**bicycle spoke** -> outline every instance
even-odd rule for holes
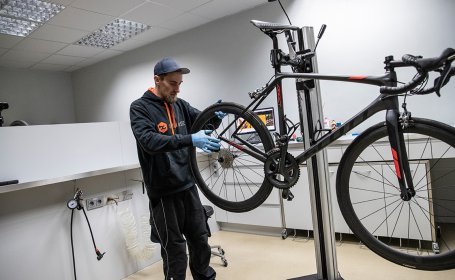
[[[445,177],[446,176],[447,176],[452,173],[455,172],[455,168],[454,170],[452,170],[449,172],[443,175],[436,178],[437,179],[432,180],[432,184]],[[416,191],[419,191],[427,187],[427,184],[426,184],[421,187],[416,189]]]
[[[246,169],[250,170],[257,174],[261,176],[264,176],[264,174],[257,173],[253,168],[251,168],[248,166],[242,165],[246,167]],[[243,177],[252,183],[256,185],[258,184],[254,182],[250,179],[244,176],[243,173],[241,173],[241,172],[237,170],[237,172],[238,172],[242,174]],[[262,184],[261,182],[260,184]]]
[[[441,208],[442,209],[446,210],[455,214],[455,210],[450,209],[439,203],[436,203],[433,199],[429,199],[424,197],[417,196],[415,196],[419,198],[427,201],[434,204],[435,205]],[[438,201],[445,201],[442,199],[438,199]],[[447,201],[452,201],[452,202],[455,200],[449,200]],[[451,217],[453,216],[449,216],[447,217]]]
[[[381,158],[383,162],[387,162],[382,155],[376,148],[374,145],[371,145],[374,150],[376,151],[377,155]],[[387,165],[393,174],[396,176],[396,171],[393,169],[388,165]]]
[[[259,186],[255,183],[253,182],[249,179],[243,175],[244,174],[238,171],[235,172],[239,172],[241,176],[245,179],[249,180],[252,184],[259,188],[261,186]],[[245,185],[246,184],[248,189],[252,195],[254,195],[253,191],[251,189],[249,184],[245,181]]]
[[[363,220],[380,211],[384,209],[384,208],[389,206],[397,202],[397,201],[401,201],[401,198],[400,198],[396,200],[391,203],[389,203],[389,204],[378,209],[365,216],[361,218],[359,218],[359,220]]]
[[[401,206],[400,210],[398,214],[398,218],[396,219],[392,232],[393,233],[389,236],[393,236],[395,232],[397,225],[398,225],[399,217],[401,217],[402,210],[404,206],[404,203],[402,202],[398,205],[402,205]]]
[[[393,214],[400,204],[401,203],[399,203],[385,219],[377,226],[375,230],[372,231],[372,234],[375,234],[376,232],[384,222],[386,222],[388,218],[389,217]],[[394,204],[399,201],[401,200],[399,199],[385,206],[366,216],[362,218],[359,219],[362,220],[384,209]]]
[[[423,158],[424,153],[425,154],[427,146],[430,141],[430,138],[428,137],[424,147],[421,154],[416,168],[413,175],[412,176],[412,180],[414,181],[415,176]],[[408,154],[409,152],[409,147],[408,149]],[[415,185],[414,188],[416,187]],[[408,135],[409,137],[409,134]]]
[[[419,224],[417,221],[413,211],[409,203],[410,213],[411,213],[414,220],[416,226],[419,232],[420,236],[423,241],[424,238],[422,232],[420,229]]]
[[[250,163],[258,165],[259,164],[263,164],[259,161],[255,161],[257,162],[248,159],[242,158],[247,155],[243,155],[238,157],[237,156],[237,160],[239,160]]]
[[[455,220],[455,184],[451,183],[455,170],[446,158],[454,158],[455,130],[429,120],[414,120],[413,124],[405,129],[404,142],[409,160],[410,178],[414,183],[414,194],[411,199],[406,201],[407,197],[402,197],[394,164],[387,153],[391,143],[384,140],[389,136],[386,125],[378,126],[354,141],[355,145],[346,150],[342,164],[346,164],[337,178],[337,193],[341,210],[352,231],[371,249],[391,260],[400,264],[406,263],[410,266],[419,268],[424,267],[429,270],[455,266],[455,261],[452,260],[455,246],[452,229],[445,226]],[[357,169],[364,166],[368,173]],[[426,262],[426,258],[431,258],[431,262]],[[397,247],[399,238],[399,244],[404,250]],[[395,254],[398,249],[400,254]]]
[[[364,203],[376,201],[381,200],[383,200],[387,198],[395,197],[397,195],[389,195],[391,196],[383,197],[382,197],[371,199],[355,202],[352,203],[352,205],[356,205]]]
[[[244,199],[246,199],[244,192],[243,194],[242,186],[239,180],[238,181],[237,173],[236,175],[234,168],[233,171],[234,176],[238,183],[240,192],[242,193]]]
[[[361,156],[359,156],[360,160],[361,158],[364,164],[365,163],[371,168],[380,176],[382,177],[383,175],[379,172],[372,166],[370,162],[365,161]],[[390,182],[387,178],[383,178],[389,183],[387,184],[397,189],[399,189],[398,187],[394,186],[394,184]]]
[[[437,161],[432,165],[425,175],[426,177],[429,174],[430,174],[431,170],[436,166],[443,157],[449,150],[451,147],[449,146],[441,157],[439,157]],[[422,177],[418,183],[416,185],[417,187],[420,183],[425,177]]]
[[[368,176],[356,171],[351,171],[356,174],[372,180],[378,182],[382,184],[383,182],[384,184],[384,182],[369,176]],[[396,189],[399,189],[395,186],[390,184],[385,184],[388,185]]]

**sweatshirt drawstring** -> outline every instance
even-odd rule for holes
[[[171,104],[168,104],[165,100],[164,102],[166,109],[170,126],[171,127],[172,135],[174,135],[175,134],[174,129],[176,129],[177,125],[173,108]],[[148,90],[154,94],[159,97],[156,93],[155,88],[151,87]]]
[[[170,120],[170,125],[173,136],[174,134],[174,130],[177,126],[177,123],[176,123],[174,111],[171,104],[168,105],[167,102],[164,102],[167,111],[169,122]]]

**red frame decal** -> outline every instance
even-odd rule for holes
[[[232,146],[233,146],[238,149],[242,151],[244,151],[244,148],[242,146],[231,141],[227,141],[227,143],[228,143]]]
[[[393,159],[395,167],[397,177],[400,179],[402,178],[401,173],[401,172],[398,159],[398,155],[395,149],[391,148],[392,152]]]
[[[277,95],[277,101],[279,106],[283,105],[282,104],[282,101],[281,88],[278,84],[276,87]]]
[[[351,76],[347,79],[352,80],[360,80],[365,79],[369,76],[362,76],[358,75],[360,76]]]

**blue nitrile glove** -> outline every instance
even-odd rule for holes
[[[213,132],[210,130],[202,130],[198,132],[191,135],[192,141],[193,146],[197,147],[201,149],[205,152],[209,154],[213,151],[219,151],[221,146],[220,143],[219,145],[220,140],[212,137],[209,135]]]
[[[221,120],[228,114],[220,111],[216,111],[214,114],[216,115],[219,120]]]
[[[219,119],[221,120],[228,114],[220,111],[216,111],[215,114],[218,118]],[[222,102],[221,98],[220,100],[217,101],[218,104]]]

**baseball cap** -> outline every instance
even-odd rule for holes
[[[191,71],[187,68],[181,67],[174,59],[167,57],[161,60],[155,65],[154,70],[154,75],[160,75],[173,72],[179,71],[183,74],[187,74]]]

